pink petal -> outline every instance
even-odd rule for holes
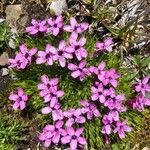
[[[28,52],[32,55],[35,55],[37,51],[37,48],[33,48]]]
[[[104,48],[104,43],[100,42],[97,42],[96,45],[97,50],[103,50]]]
[[[124,131],[119,131],[118,134],[121,139],[125,138],[125,135]]]
[[[61,97],[64,96],[64,91],[60,91],[62,90],[58,91],[57,92],[57,97]]]
[[[59,50],[63,50],[66,46],[65,41],[63,40],[59,42]]]
[[[71,76],[74,78],[76,78],[80,76],[81,72],[78,70],[77,70],[73,72],[72,71]]]
[[[60,135],[61,134],[57,133],[53,136],[52,142],[53,141],[54,144],[58,144],[59,143]]]
[[[147,84],[149,80],[149,77],[145,77],[142,82],[143,84]]]
[[[62,16],[57,16],[56,21],[55,19],[55,23],[58,23],[63,21],[63,20]]]
[[[86,42],[86,38],[82,37],[79,41],[79,45],[82,46],[84,46]]]
[[[37,25],[39,23],[34,19],[31,20],[32,25]]]
[[[15,110],[19,108],[19,102],[15,102],[13,105],[13,109]]]
[[[71,127],[74,123],[74,119],[73,118],[69,118],[66,122],[66,126],[69,127]]]
[[[112,44],[113,44],[112,38],[106,38],[108,39],[104,40],[105,46],[107,47],[111,45]]]
[[[20,101],[20,109],[22,110],[26,107],[25,104],[27,104],[23,101]]]
[[[89,25],[88,23],[80,23],[77,29],[78,34],[79,33],[83,32],[88,29]]]
[[[51,143],[51,140],[46,140],[44,143],[45,148],[46,147],[50,147]]]
[[[78,68],[78,66],[71,63],[68,64],[68,69],[72,71],[79,69]]]
[[[71,140],[70,146],[70,150],[76,150],[77,146],[77,140]]]
[[[105,97],[102,95],[99,96],[99,101],[102,103],[106,102],[105,101]]]
[[[52,111],[50,107],[44,107],[46,108],[42,108],[41,112],[43,113],[41,114],[47,114],[51,112]]]
[[[54,125],[48,125],[50,124],[47,125],[43,128],[47,131],[54,131],[55,128]]]
[[[84,123],[86,121],[85,117],[81,116],[78,117],[74,120],[78,123]]]
[[[28,50],[25,44],[23,44],[19,46],[19,49],[22,54],[26,54],[27,51],[28,53]]]
[[[82,137],[78,137],[78,142],[83,145],[86,145],[87,144],[86,139]]]
[[[55,125],[56,128],[59,129],[63,126],[64,122],[65,121],[57,121]]]
[[[61,142],[64,144],[70,143],[71,137],[72,136],[66,136],[61,138]]]
[[[21,98],[22,96],[23,94],[24,96],[24,92],[22,88],[18,88],[18,94]]]
[[[60,65],[61,67],[65,67],[66,63],[66,61],[64,57],[60,57],[59,60]]]
[[[53,59],[51,58],[50,57],[47,61],[48,65],[52,66],[53,64]]]
[[[77,22],[75,18],[73,17],[70,18],[70,23],[72,27],[75,27],[77,24]]]
[[[36,64],[42,64],[46,62],[46,59],[41,58],[37,58],[36,60]]]
[[[72,32],[72,27],[68,25],[65,25],[63,29],[68,32]]]
[[[105,62],[101,62],[98,66],[99,71],[100,70],[104,70],[104,69],[106,65],[106,63]]]
[[[55,37],[56,36],[59,34],[59,28],[54,28],[52,33]]]
[[[67,133],[72,136],[75,134],[74,128],[72,127],[68,127],[67,129]]]
[[[91,97],[92,100],[94,101],[98,99],[99,97],[99,95],[97,94],[93,94]]]
[[[81,135],[83,131],[83,128],[78,128],[75,133],[75,134],[77,137]]]
[[[82,69],[86,66],[86,61],[81,61],[79,65],[79,68]]]
[[[12,93],[9,97],[10,100],[16,101],[18,99],[18,95]]]
[[[111,133],[111,129],[110,125],[107,125],[105,126],[106,134],[110,134]]]

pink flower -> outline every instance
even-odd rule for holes
[[[104,103],[106,103],[104,102],[108,99],[107,98],[111,97],[109,98],[114,98],[115,96],[115,90],[112,88],[110,88],[106,89],[102,83],[96,82],[95,81],[95,85],[91,87],[91,91],[92,95],[91,96],[91,100],[96,101],[97,100],[101,101],[99,102],[103,104]]]
[[[119,94],[121,95],[118,95],[113,98],[107,98],[107,99],[104,104],[104,106],[108,107],[110,110],[115,110],[119,112],[125,112],[126,111],[126,107],[122,105],[123,100],[125,100],[125,96],[123,94]]]
[[[46,32],[47,29],[46,24],[46,20],[40,21],[38,21],[34,19],[32,19],[31,24],[33,25],[26,28],[26,32],[27,32],[32,35],[33,35],[39,32]]]
[[[41,114],[48,114],[56,110],[60,109],[61,106],[60,103],[57,103],[54,105],[53,106],[51,102],[50,105],[46,107],[42,108],[41,112],[43,113]]]
[[[76,65],[71,63],[68,64],[68,69],[72,71],[71,75],[74,79],[75,78],[79,77],[80,81],[82,81],[86,78],[84,77],[91,75],[89,70],[87,69],[89,68],[85,68],[86,64],[86,61],[81,61],[79,64],[79,66]]]
[[[103,52],[107,51],[105,52],[111,52],[112,50],[113,44],[112,46],[113,42],[112,38],[106,38],[108,39],[104,40],[104,42],[97,42],[96,45],[96,51],[103,51],[101,52],[105,51]]]
[[[57,51],[57,58],[61,67],[65,67],[66,65],[66,59],[72,59],[73,57],[72,52],[73,54],[74,50],[67,48],[64,40],[63,40],[61,41],[60,41]]]
[[[14,110],[18,109],[22,110],[26,107],[26,103],[28,100],[28,94],[27,96],[22,88],[18,88],[16,92],[12,92],[9,97],[10,100],[14,101],[13,108]]]
[[[119,121],[119,115],[118,111],[113,111],[109,112],[107,116],[109,120],[113,121],[117,122],[115,121]]]
[[[102,128],[102,132],[103,134],[107,134],[107,135],[111,134],[112,130],[112,126],[111,128],[112,125],[111,125],[113,122],[112,118],[108,117],[108,115],[104,115],[102,121],[103,125],[104,124]]]
[[[53,109],[52,114],[53,121],[62,120],[64,119],[64,115],[62,110],[60,109],[56,109],[58,110],[54,110]]]
[[[146,94],[146,92],[150,92],[150,85],[148,83],[150,79],[149,77],[145,77],[141,80],[139,80],[139,81],[135,86],[135,91],[137,92],[141,92],[143,95],[144,97]]]
[[[117,87],[118,83],[117,79],[121,76],[116,72],[116,70],[111,68],[111,69],[105,71],[103,70],[105,65],[102,63],[98,66],[98,69],[95,69],[95,73],[100,81],[106,86],[106,85],[110,84],[114,87]]]
[[[73,127],[68,127],[67,130],[67,135],[61,138],[61,140],[62,144],[66,144],[69,143],[70,145],[70,150],[76,150],[78,146],[78,144],[82,145],[83,146],[87,144],[86,139],[81,136],[82,132],[83,132],[83,128],[79,128],[76,130],[75,131]]]
[[[86,38],[83,37],[79,39],[81,40],[77,41],[78,37],[78,34],[75,33],[71,35],[69,39],[69,42],[71,46],[68,48],[70,49],[74,52],[76,56],[79,61],[83,59],[84,58],[86,58],[88,54],[87,55],[87,51],[82,47],[84,46],[86,42]]]
[[[56,125],[47,125],[43,128],[43,132],[39,135],[39,139],[44,142],[44,146],[46,147],[50,147],[50,146],[53,141],[53,144],[57,144],[59,143],[62,136],[62,135],[66,135],[66,133],[64,129],[62,128],[64,124],[64,123],[63,121],[59,121],[54,124]]]
[[[127,120],[122,121],[124,122],[119,122],[119,120],[116,124],[116,128],[114,129],[114,133],[118,133],[118,134],[121,139],[125,138],[125,132],[131,132],[132,128],[126,125],[127,121]]]
[[[59,34],[63,27],[63,20],[62,16],[57,16],[56,19],[52,18],[49,18],[48,20],[48,24],[51,26],[47,28],[47,32],[50,32],[52,35],[57,36]]]
[[[38,54],[39,58],[37,58],[36,63],[37,64],[42,64],[47,62],[49,65],[53,65],[54,61],[57,60],[57,54],[56,56],[57,52],[56,48],[52,46],[49,44],[47,44],[46,47],[45,51],[38,51]]]
[[[14,59],[9,59],[9,67],[11,68],[24,69],[26,68],[28,64],[28,60],[24,57],[22,53],[18,53],[18,55],[17,53]]]
[[[63,96],[64,95],[64,91],[60,90],[58,90],[58,82],[59,82],[58,78],[54,78],[50,80],[49,80],[48,76],[45,75],[41,76],[41,81],[43,82],[38,85],[38,89],[42,91],[40,91],[40,96],[44,98],[44,102],[50,102],[50,105],[53,106],[58,102],[58,98]]]
[[[81,33],[88,29],[89,25],[88,23],[82,23],[78,24],[75,18],[71,17],[73,18],[70,18],[70,25],[65,25],[64,28],[65,31],[75,33]]]
[[[23,44],[19,46],[20,52],[24,57],[27,61],[28,59],[28,61],[30,64],[32,60],[32,56],[36,54],[37,50],[37,48],[33,48],[30,50],[28,50],[25,44]]]
[[[144,109],[146,106],[150,106],[150,99],[147,98],[142,95],[137,96],[133,101],[132,104],[133,109],[135,109],[139,111],[140,112],[144,111]]]
[[[82,116],[82,113],[80,108],[76,109],[71,109],[67,111],[64,112],[64,117],[68,118],[68,120],[66,122],[66,126],[69,127],[76,123],[79,124],[77,123],[82,124],[86,121],[85,117]]]
[[[100,113],[95,104],[91,103],[90,104],[87,100],[83,100],[80,102],[83,107],[82,109],[81,107],[81,112],[84,113],[88,114],[87,115],[87,119],[91,120],[94,116],[97,117],[101,116],[100,115]]]

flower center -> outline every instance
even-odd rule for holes
[[[28,58],[29,56],[29,54],[27,52],[25,55],[25,58]]]
[[[74,135],[73,134],[72,139],[76,139],[76,136]]]
[[[50,54],[46,54],[45,58],[46,56],[46,59],[48,59],[50,58]]]
[[[58,51],[58,55],[61,56],[63,55],[63,52],[62,51]]]
[[[77,50],[81,47],[78,45],[76,47],[75,45],[75,50]]]

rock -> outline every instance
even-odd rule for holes
[[[66,0],[53,0],[50,5],[50,11],[56,15],[60,15],[65,11],[67,10],[67,5]]]
[[[16,47],[16,45],[15,41],[17,37],[18,33],[16,28],[12,28],[10,32],[11,32],[11,36],[9,40],[8,44],[10,48],[15,49]]]
[[[7,76],[9,73],[9,69],[5,68],[2,68],[2,76]]]
[[[5,20],[6,19],[0,18],[0,23],[4,22]]]
[[[4,66],[8,64],[8,60],[9,56],[8,58],[8,53],[4,52],[0,55],[0,66]]]
[[[6,20],[10,25],[10,27],[13,27],[11,28],[16,27],[17,27],[17,21],[23,13],[22,5],[20,4],[16,4],[18,5],[9,5],[7,6],[5,11],[6,15]]]
[[[150,148],[145,147],[141,150],[150,150]]]

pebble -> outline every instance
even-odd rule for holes
[[[7,76],[9,73],[9,69],[5,68],[2,68],[2,76]]]
[[[4,52],[0,55],[0,66],[4,66],[8,64],[8,60],[9,56],[8,58],[8,53]]]
[[[50,11],[56,15],[60,15],[67,10],[67,5],[66,0],[53,0],[50,5]]]

